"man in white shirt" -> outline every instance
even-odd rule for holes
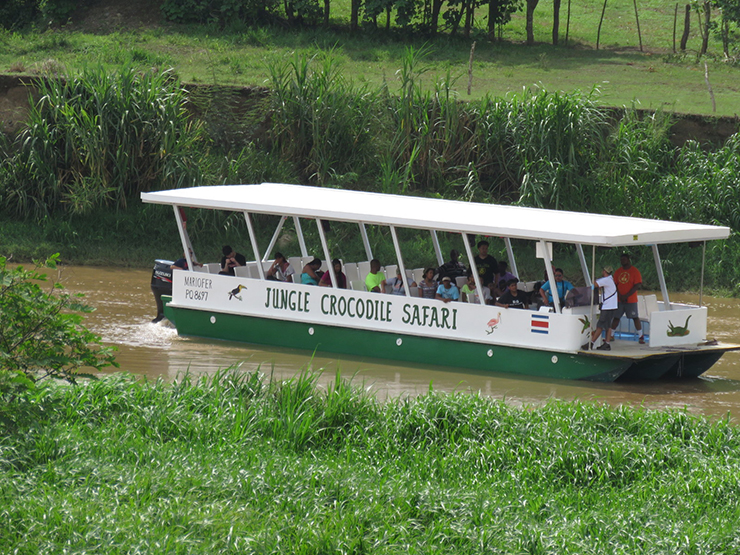
[[[606,337],[603,343],[595,350],[611,351],[610,341],[612,337],[611,323],[618,308],[617,288],[612,275],[613,271],[612,266],[605,266],[602,271],[602,277],[596,280],[596,286],[603,289],[600,316],[596,328],[591,335],[590,341],[582,346],[582,350],[588,350],[593,348],[593,345],[602,332],[602,330],[606,330]]]

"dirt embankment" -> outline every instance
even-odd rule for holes
[[[671,142],[678,147],[688,140],[694,140],[711,145],[720,145],[728,138],[740,130],[740,117],[717,118],[687,114],[689,115],[677,115],[672,128]],[[32,85],[34,76],[0,75],[0,131],[6,134],[13,134],[20,129],[27,115],[29,106],[29,95],[36,93]],[[228,91],[229,102],[220,109],[233,112],[234,117],[231,121],[243,121],[243,114],[258,112],[267,92],[265,89],[246,87],[218,87],[222,91]],[[214,88],[207,85],[186,84],[186,89],[194,96],[209,95],[209,89]]]

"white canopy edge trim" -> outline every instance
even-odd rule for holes
[[[145,203],[312,218],[408,228],[547,241],[611,247],[689,242],[723,239],[729,237],[730,229],[726,227],[640,218],[489,204],[318,187],[272,183],[248,185],[226,185],[194,187],[140,194]]]

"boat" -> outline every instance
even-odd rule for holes
[[[724,353],[740,346],[719,343],[707,337],[707,307],[670,302],[659,251],[662,245],[689,242],[706,248],[706,242],[729,237],[728,227],[605,215],[276,183],[206,186],[142,193],[142,202],[172,206],[189,270],[172,271],[172,295],[164,297],[166,316],[183,335],[492,372],[531,375],[545,378],[608,381],[623,379],[694,378],[707,371]],[[400,296],[365,291],[361,271],[374,258],[367,229],[372,225],[389,229],[401,275],[413,275],[414,270],[406,268],[398,232],[409,229],[429,233],[438,264],[444,263],[438,234],[458,237],[469,262],[475,260],[471,245],[475,237],[491,237],[504,243],[511,272],[518,276],[515,249],[531,248],[542,261],[545,275],[553,282],[553,245],[576,250],[582,271],[581,302],[553,295],[553,306],[533,310],[509,309],[477,302],[450,302],[421,298],[406,279]],[[642,295],[638,301],[647,341],[641,345],[629,319],[623,320],[611,351],[583,350],[599,313],[591,291],[598,249],[636,249],[652,250],[661,295]],[[362,241],[367,260],[343,262],[345,269],[355,272],[350,289],[340,289],[332,272],[332,288],[266,280],[272,254],[287,220],[291,220],[302,254],[294,260],[304,263],[308,254],[302,225],[316,225],[324,265],[333,258],[326,235],[334,221],[357,225],[356,241]],[[252,258],[232,276],[219,274],[219,263],[197,265],[184,218],[185,208],[227,211],[244,214]],[[262,251],[253,220],[273,215],[277,225],[269,243]],[[477,272],[473,272],[478,291],[483,289]],[[534,282],[524,282],[525,291]]]

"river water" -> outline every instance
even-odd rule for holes
[[[471,391],[519,405],[533,405],[552,399],[596,401],[615,405],[626,404],[651,408],[684,408],[693,413],[740,418],[740,352],[729,352],[701,378],[688,381],[664,381],[633,383],[600,383],[543,379],[459,370],[442,367],[417,366],[363,358],[316,356],[309,352],[286,349],[267,348],[221,341],[180,337],[166,320],[158,324],[150,323],[156,312],[150,286],[151,270],[65,266],[60,268],[58,278],[70,292],[84,292],[87,303],[97,310],[87,318],[87,327],[101,336],[104,342],[118,347],[119,370],[155,380],[160,377],[170,382],[187,371],[194,375],[213,372],[237,364],[245,371],[256,370],[282,378],[292,377],[303,368],[324,369],[319,383],[325,384],[334,380],[337,371],[372,390],[381,398],[426,393],[431,386],[438,391]],[[709,311],[708,336],[724,342],[740,344],[740,300],[703,297]],[[674,294],[671,300],[698,304],[698,296]]]

